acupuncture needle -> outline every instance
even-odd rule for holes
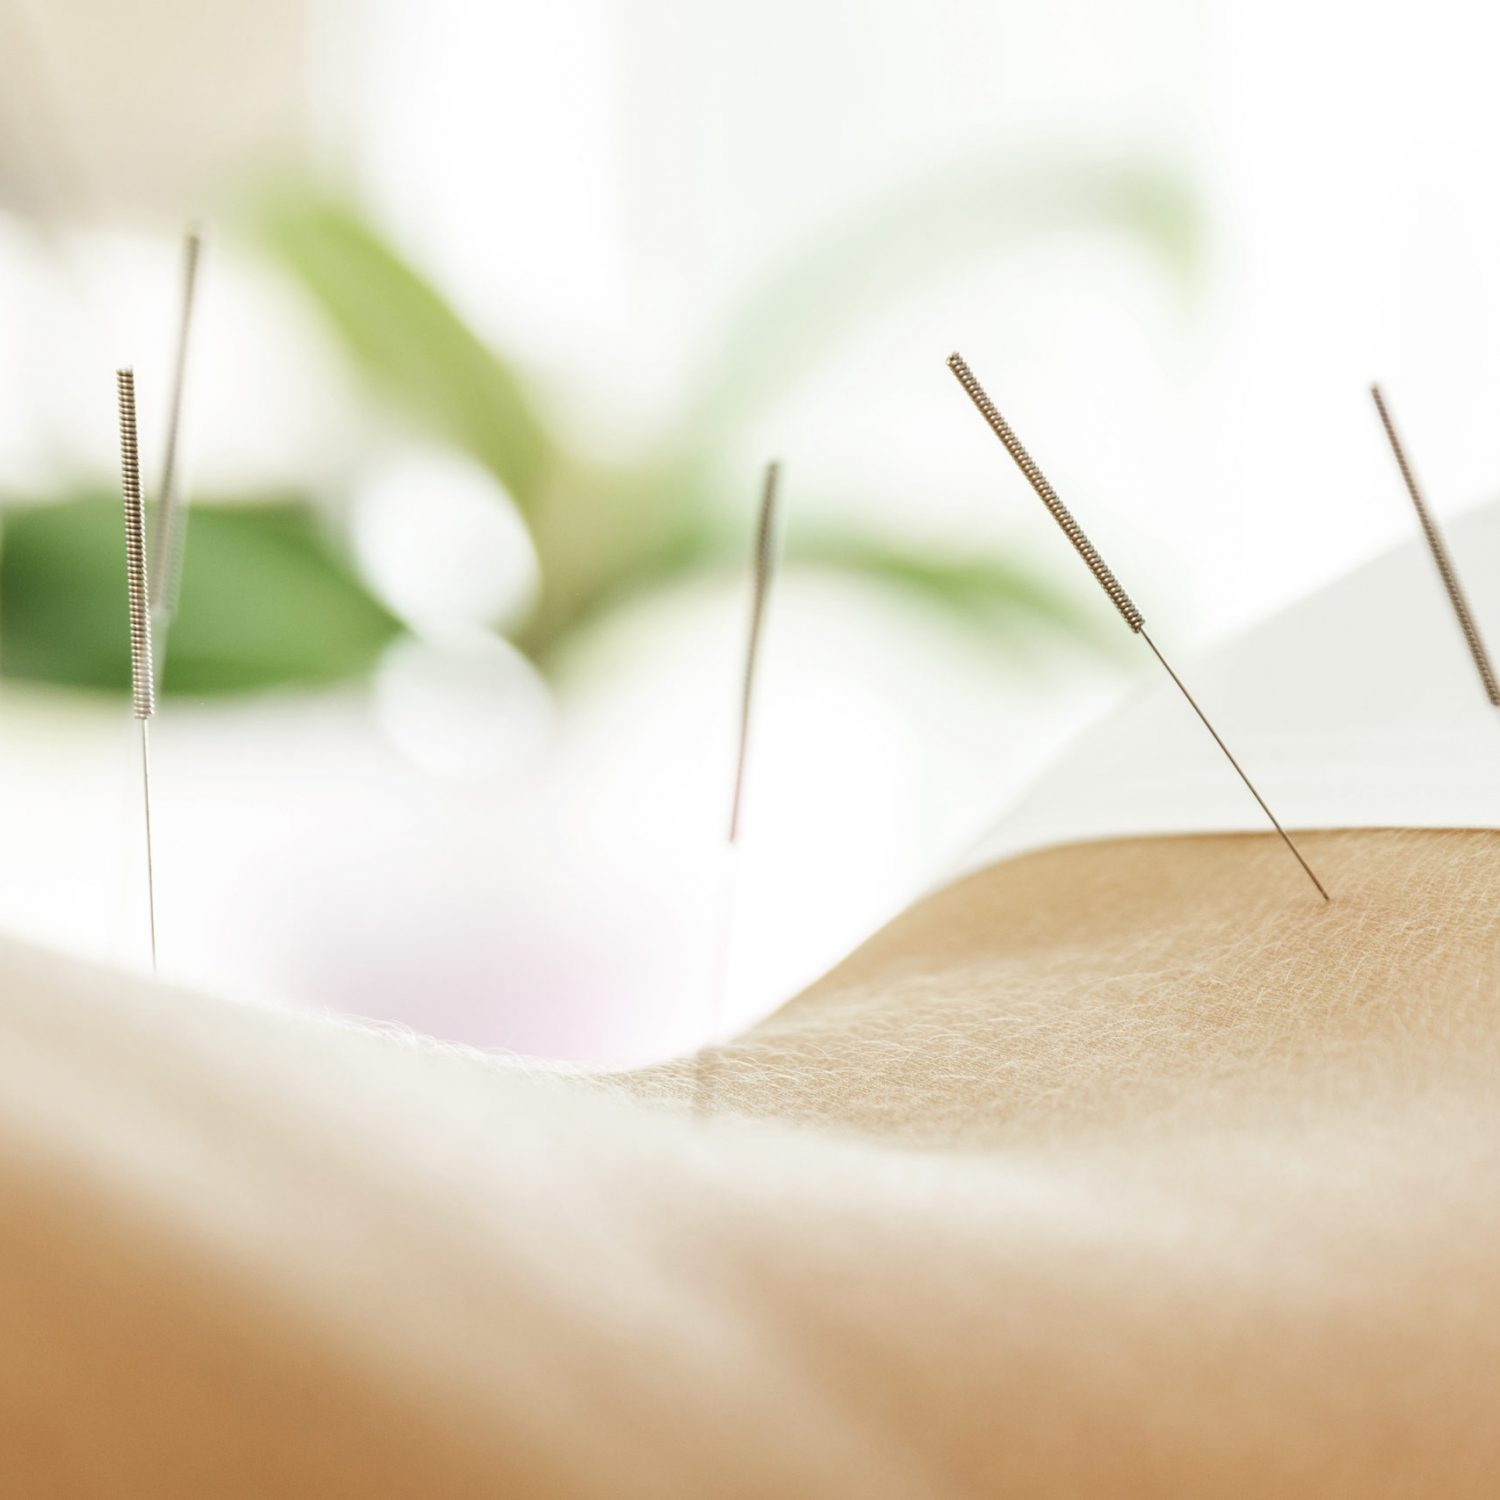
[[[738,732],[731,810],[727,838],[732,847],[738,842],[744,793],[747,759],[760,648],[764,627],[766,606],[776,563],[777,529],[777,505],[780,482],[780,464],[772,460],[765,470],[753,552],[751,610],[742,675]]]
[[[1132,632],[1140,636],[1204,726],[1322,898],[1330,901],[1328,892],[1186,686],[1144,628],[1143,616],[1115,577],[963,359],[957,352],[948,357],[948,367],[1095,577]]]
[[[1371,396],[1406,489],[1414,507],[1429,549],[1467,645],[1489,703],[1500,708],[1500,688],[1483,640],[1462,588],[1443,537],[1428,507],[1379,385],[1370,386]]]
[[[179,307],[160,484],[151,529],[150,610],[154,644],[154,683],[159,689],[165,668],[169,633],[178,604],[185,544],[186,516],[181,500],[180,445],[184,402],[203,242],[202,231],[195,224],[184,235]]]
[[[131,669],[133,715],[138,724],[142,782],[149,930],[152,970],[157,970],[157,948],[151,816],[149,721],[155,710],[155,681],[152,668],[151,626],[143,501],[140,478],[134,374],[130,367],[117,370]]]
[[[764,633],[767,604],[778,558],[778,504],[780,488],[780,464],[773,460],[765,469],[753,547],[750,614],[741,673],[738,726],[732,792],[726,842],[728,862],[716,980],[711,989],[710,1024],[705,1042],[699,1052],[694,1080],[694,1106],[700,1114],[706,1107],[710,1080],[710,1049],[717,1045],[726,1009],[737,908],[738,856],[761,643]]]

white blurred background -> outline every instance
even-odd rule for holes
[[[879,280],[857,253],[845,268],[859,314],[715,449],[713,504],[748,537],[762,462],[780,456],[789,511],[868,525],[894,540],[1020,558],[1059,582],[1106,638],[1114,617],[942,367],[961,348],[1178,657],[1185,657],[1407,535],[1411,522],[1367,402],[1367,382],[1383,379],[1440,511],[1487,499],[1500,479],[1500,100],[1490,79],[1499,23],[1474,7],[1301,4],[772,0],[753,8],[663,0],[556,0],[545,6],[451,0],[2,0],[0,129],[0,494],[29,501],[75,475],[111,476],[114,362],[138,365],[147,436],[160,429],[182,224],[211,224],[186,443],[195,487],[221,491],[316,488],[368,584],[411,628],[368,677],[324,690],[166,703],[154,730],[159,928],[164,975],[222,990],[395,1019],[449,1038],[590,1062],[632,1060],[691,1045],[707,1027],[729,884],[723,841],[748,580],[722,567],[635,600],[571,642],[546,682],[490,626],[521,618],[540,584],[524,529],[490,473],[370,404],[315,310],[233,227],[241,185],[286,164],[339,181],[480,333],[529,370],[555,427],[598,464],[622,463],[651,445],[692,402],[739,309],[776,266],[831,242],[871,204],[909,202],[907,270]],[[739,874],[729,1016],[743,1022],[786,996],[936,878],[1076,729],[1146,672],[1134,654],[986,639],[862,583],[790,567],[772,603]],[[135,965],[145,959],[137,769],[125,699],[0,682],[0,926],[13,933]],[[1179,182],[1197,228],[1187,264],[1097,221],[1054,228],[1021,197],[1008,240],[967,243],[962,211],[936,210],[926,191],[979,161],[1043,179],[1052,161],[1114,163]],[[1496,584],[1473,578],[1476,608],[1500,620]],[[1232,743],[1235,704],[1212,704]]]

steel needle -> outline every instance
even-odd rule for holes
[[[150,947],[153,973],[157,967],[157,948],[151,816],[149,721],[155,711],[155,684],[152,665],[151,626],[143,503],[140,479],[134,376],[131,367],[117,370],[131,664],[133,714],[138,724],[141,762]]]
[[[1500,708],[1500,689],[1484,643],[1463,591],[1443,537],[1427,505],[1379,385],[1370,386],[1370,393],[1402,478],[1415,510],[1429,549],[1467,645],[1489,703]]]
[[[704,1045],[700,1048],[694,1073],[694,1109],[701,1114],[708,1106],[711,1081],[711,1050],[718,1042],[726,1008],[737,901],[737,859],[761,641],[764,633],[766,609],[777,560],[777,520],[781,465],[773,461],[766,467],[753,550],[751,604],[741,680],[740,705],[733,786],[727,835],[728,867],[721,931],[718,974],[713,986],[709,1030]]]
[[[202,232],[194,225],[184,237],[180,300],[161,477],[151,531],[150,607],[155,649],[153,682],[159,687],[165,668],[169,634],[178,603],[185,541],[186,519],[181,500],[180,443],[184,402],[203,242]]]
[[[1144,629],[1143,617],[1037,465],[959,354],[953,353],[947,361],[950,370],[1105,591],[1133,633],[1142,638],[1214,740],[1324,901],[1330,900],[1328,892],[1180,678]]]

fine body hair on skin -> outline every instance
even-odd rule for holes
[[[1339,899],[1328,909],[1275,862],[1275,843],[1254,835],[1109,841],[1045,849],[974,873],[911,907],[815,984],[719,1053],[716,1064],[724,1109],[941,1148],[994,1149],[1040,1142],[1137,1139],[1187,1118],[1241,1122],[1260,1112],[1295,1113],[1431,1075],[1426,1068],[1487,1060],[1500,1002],[1490,1003],[1496,943],[1500,943],[1500,834],[1387,832],[1310,835],[1339,879]],[[689,1067],[672,1063],[626,1076],[621,1083],[638,1096],[681,1100]]]
[[[110,1497],[535,1496],[1487,1496],[1500,1460],[1500,1088],[1500,834],[1364,830],[1299,836],[1338,899],[1319,902],[1273,835],[1141,839],[1049,849],[983,869],[917,904],[805,993],[718,1054],[712,1118],[693,1113],[691,1061],[601,1080],[557,1077],[360,1028],[174,992],[16,946],[0,947],[0,1437],[8,1492]]]

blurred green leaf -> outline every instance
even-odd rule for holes
[[[172,628],[164,687],[167,692],[212,694],[328,684],[365,672],[402,627],[365,589],[328,543],[310,506],[296,501],[234,505],[195,504],[191,507],[181,604]],[[127,692],[130,678],[122,524],[118,498],[93,492],[64,503],[9,510],[0,551],[0,675],[94,689]]]
[[[557,451],[519,372],[478,338],[433,286],[400,257],[354,207],[315,189],[286,187],[265,198],[259,213],[259,235],[270,251],[305,287],[332,323],[348,353],[375,389],[434,433],[467,451],[496,475],[524,513],[534,507],[539,489],[557,462]]]
[[[1111,640],[1070,591],[1037,569],[996,556],[965,556],[933,549],[930,545],[899,543],[859,533],[825,529],[790,534],[785,557],[789,564],[831,569],[882,586],[935,611],[964,628],[1001,639],[1033,638],[1039,629],[1096,650]]]
[[[715,495],[723,452],[744,425],[888,297],[960,263],[992,257],[1050,232],[1085,229],[1133,238],[1185,287],[1198,266],[1198,220],[1193,193],[1178,175],[1142,158],[1029,152],[925,177],[888,194],[813,239],[772,273],[729,326],[667,441],[639,461],[605,468],[569,450],[549,433],[518,370],[474,336],[443,297],[347,203],[311,188],[287,189],[270,199],[261,217],[263,239],[320,304],[366,380],[410,416],[472,454],[499,477],[528,518],[543,585],[534,612],[515,632],[516,643],[541,662],[615,606],[713,562],[720,556]],[[910,554],[876,538],[850,535],[822,542],[824,564],[894,587],[988,633],[1025,619],[1098,644],[1071,598],[1022,568],[1004,563]]]
[[[671,584],[715,561],[715,532],[709,490],[685,491],[680,474],[666,474],[644,467],[612,470],[581,464],[571,468],[538,509],[532,534],[544,586],[530,616],[512,632],[512,642],[543,666],[576,634],[587,631],[615,608],[641,594]]]
[[[1193,284],[1199,263],[1200,229],[1197,194],[1179,174],[1138,159],[1055,153],[974,163],[901,186],[795,249],[753,292],[716,343],[716,353],[708,360],[683,428],[690,446],[711,448],[781,393],[855,326],[862,314],[937,272],[994,256],[1047,233],[1083,228],[1135,238],[1185,289]],[[934,350],[938,361],[950,351]]]

